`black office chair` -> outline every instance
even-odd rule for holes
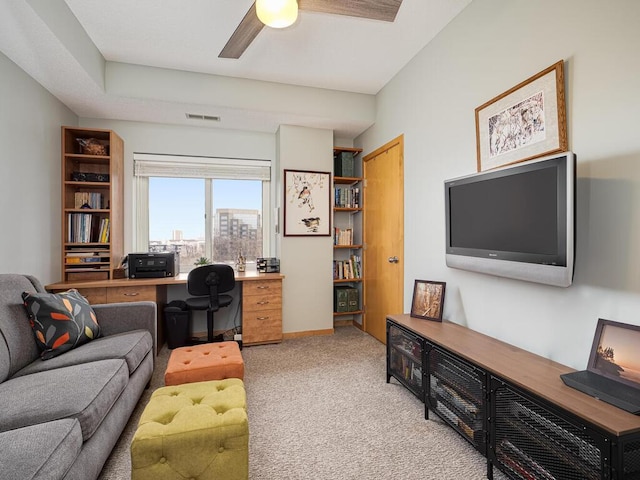
[[[233,296],[222,294],[232,290],[235,286],[235,277],[233,267],[223,264],[199,266],[188,273],[187,284],[188,293],[195,296],[186,300],[187,306],[192,310],[207,310],[207,342],[214,342],[213,330],[214,322],[214,312],[218,311],[220,308],[229,306],[233,300]]]

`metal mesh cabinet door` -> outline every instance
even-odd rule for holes
[[[603,436],[572,418],[570,414],[553,410],[542,401],[534,398],[503,382],[499,379],[491,378],[491,399],[494,412],[490,423],[493,452],[491,461],[512,479],[533,479],[592,480],[609,479],[610,466],[609,457],[610,446]]]
[[[393,376],[422,401],[424,401],[423,372],[422,364],[424,340],[420,337],[390,321],[387,321],[387,384]]]
[[[430,409],[435,412],[478,449],[481,453],[486,454],[486,376],[485,372],[438,347],[426,344],[428,388],[426,395],[426,400]]]
[[[632,438],[620,443],[620,449],[621,457],[618,463],[614,467],[614,471],[618,471],[618,477],[622,480],[636,480],[640,479],[640,435],[634,435]]]

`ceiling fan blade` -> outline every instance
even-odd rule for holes
[[[346,0],[342,1],[328,0],[298,0],[300,10],[344,15],[384,21],[393,22],[403,0]]]
[[[220,58],[225,58],[238,59],[244,52],[262,29],[264,25],[258,18],[256,12],[256,6],[254,2],[218,56]]]

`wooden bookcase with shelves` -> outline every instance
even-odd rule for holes
[[[362,170],[358,155],[362,152],[362,148],[334,147],[334,159],[345,153],[353,157],[354,168],[349,176],[341,176],[339,170],[334,169],[333,184],[334,190],[333,213],[333,243],[334,253],[333,257],[334,285],[334,319],[344,319],[363,314],[362,303],[362,282],[364,277],[362,262],[362,221],[361,217],[362,207],[362,196],[363,179],[359,175]],[[338,299],[345,298],[346,306]]]
[[[112,130],[90,129],[62,126],[62,253],[62,281],[104,280],[112,279],[114,270],[118,267],[124,255],[123,234],[123,166],[124,144],[122,139]]]

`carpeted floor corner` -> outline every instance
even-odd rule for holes
[[[458,434],[431,413],[430,420],[424,420],[424,406],[419,400],[394,380],[386,384],[386,364],[385,345],[354,327],[337,327],[334,335],[309,337],[287,340],[280,344],[246,347],[242,352],[245,363],[245,385],[247,393],[250,436],[250,480],[306,480],[417,479],[478,480],[486,478],[486,459]],[[163,374],[170,351],[164,347],[158,356],[151,387],[145,393],[102,472],[99,480],[122,480],[130,478],[129,446],[141,413],[153,390],[163,385]],[[498,480],[506,478],[496,470],[494,477]]]

